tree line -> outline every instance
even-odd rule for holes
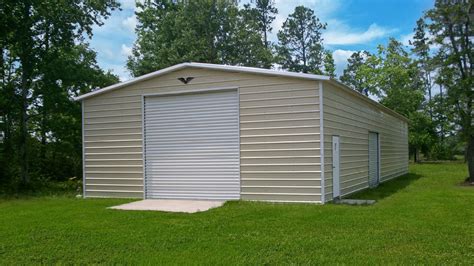
[[[92,35],[92,26],[101,24],[119,4],[112,0],[102,1],[68,1],[2,0],[0,6],[0,50],[1,54],[0,85],[0,129],[3,141],[0,145],[0,191],[9,188],[28,187],[34,183],[61,180],[75,176],[81,176],[81,108],[79,103],[73,101],[72,97],[106,85],[118,82],[118,78],[110,73],[98,68],[95,52],[89,48],[87,41]]]
[[[342,76],[336,78],[334,60],[330,51],[325,49],[322,34],[326,26],[309,7],[299,6],[289,15],[276,35],[276,43],[267,38],[273,32],[272,25],[278,11],[273,0],[255,0],[242,6],[235,0],[202,0],[196,1],[149,0],[137,3],[137,39],[126,65],[133,76],[138,76],[179,63],[191,61],[268,68],[275,68],[298,72],[328,75],[341,81],[361,93],[375,98],[388,107],[410,118],[409,135],[410,152],[417,161],[421,152],[430,159],[450,159],[457,153],[464,153],[469,167],[470,178],[474,178],[474,115],[472,109],[474,102],[472,71],[473,4],[471,0],[440,0],[417,21],[411,46],[407,47],[392,37],[386,45],[379,45],[376,52],[356,51],[348,60],[348,65]],[[81,111],[79,103],[72,101],[72,97],[118,82],[118,77],[97,67],[96,53],[88,47],[93,25],[101,25],[119,5],[116,1],[73,1],[57,2],[28,0],[20,1],[4,0],[0,6],[0,18],[2,25],[0,39],[1,60],[0,129],[4,136],[0,149],[0,183],[4,187],[27,186],[33,182],[60,180],[75,176],[80,177],[82,172],[81,141]]]
[[[332,54],[323,47],[322,31],[326,28],[326,24],[320,21],[313,10],[303,6],[298,6],[288,17],[277,34],[278,43],[272,43],[267,37],[272,31],[272,24],[278,11],[273,0],[257,0],[240,8],[237,1],[221,1],[217,0],[197,1],[180,1],[158,0],[137,3],[139,11],[137,13],[138,25],[136,29],[137,37],[132,53],[127,62],[127,66],[133,76],[139,76],[163,68],[183,62],[191,61],[265,68],[271,68],[278,64],[283,68],[291,71],[335,76],[335,68]]]

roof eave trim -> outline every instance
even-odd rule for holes
[[[76,101],[78,101],[95,96],[109,91],[124,87],[142,81],[161,75],[186,67],[189,63],[184,63],[176,65],[167,68],[146,74],[129,80],[111,85],[91,92],[72,98]]]
[[[225,71],[229,71],[247,73],[267,75],[287,77],[298,78],[313,80],[324,80],[328,81],[331,79],[327,76],[311,74],[290,72],[266,69],[238,66],[221,65],[204,63],[182,63],[176,65],[141,76],[124,82],[119,83],[79,96],[72,98],[76,101],[79,101],[88,98],[113,90],[137,83],[138,82],[153,78],[174,71],[187,67],[191,67]]]

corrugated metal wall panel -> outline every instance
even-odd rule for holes
[[[341,195],[346,195],[365,188],[369,188],[369,131],[378,132],[380,149],[380,181],[385,181],[404,174],[408,172],[408,140],[407,123],[374,107],[366,102],[353,96],[334,85],[323,82],[324,90],[324,116],[325,152],[325,190],[326,200],[332,200],[332,180],[331,135],[340,135],[340,158],[341,170],[340,174],[341,188]]]
[[[142,158],[141,145],[123,145],[111,147],[107,141],[118,140],[142,140],[142,122],[126,122],[126,118],[130,118],[142,113],[142,94],[167,93],[228,87],[238,87],[242,101],[240,111],[241,159],[244,164],[253,163],[263,165],[241,173],[242,182],[255,182],[256,187],[243,186],[241,198],[249,200],[304,201],[320,202],[320,193],[308,193],[302,186],[320,186],[320,165],[303,166],[299,165],[320,163],[320,155],[319,144],[306,141],[319,141],[319,103],[317,82],[299,79],[226,72],[191,68],[177,71],[94,97],[85,100],[85,127],[86,165],[132,165],[137,163],[136,159]],[[119,167],[111,173],[102,171],[86,172],[86,183],[92,180],[91,184],[136,185],[138,180],[143,180],[143,171],[137,170],[132,173],[123,173]],[[131,189],[121,191],[119,185],[110,190],[106,185],[100,189],[86,194],[91,197],[143,197],[143,187],[133,187],[134,193],[127,192]],[[217,113],[227,106],[218,102],[209,103],[209,108],[214,108]],[[177,77],[195,77],[189,84],[183,85]],[[302,171],[281,171],[282,167],[295,164],[290,169],[301,167]],[[170,133],[167,128],[160,128],[155,132]],[[92,161],[97,159],[113,160],[106,163]],[[220,129],[222,134],[229,133],[224,127]],[[110,117],[116,122],[110,123],[106,117]],[[277,188],[275,184],[281,184],[282,188]],[[282,190],[286,190],[288,194],[282,194]],[[187,107],[182,107],[185,112]]]
[[[197,199],[240,199],[239,150],[239,111],[237,90],[230,91],[155,97],[145,97],[145,116],[144,120],[145,132],[145,180],[146,198]],[[219,102],[220,107],[217,109],[212,105]]]

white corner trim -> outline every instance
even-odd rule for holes
[[[142,169],[143,173],[142,174],[143,194],[143,199],[146,199],[146,151],[145,128],[145,97],[143,94],[141,97],[141,113],[142,117],[141,121],[142,131],[141,129],[142,137]]]
[[[324,112],[323,83],[322,81],[319,81],[319,101],[320,123],[320,149],[321,171],[321,200],[322,204],[325,204],[325,166],[325,159],[324,152],[325,154],[324,145]]]
[[[330,77],[321,75],[291,72],[267,69],[256,68],[250,67],[236,66],[201,63],[197,63],[192,62],[188,63],[182,63],[147,74],[136,78],[131,79],[127,81],[115,84],[74,98],[75,102],[81,100],[100,94],[136,83],[142,81],[149,79],[174,71],[187,67],[202,68],[206,69],[226,71],[259,74],[277,76],[289,77],[306,79],[313,80],[330,80]]]
[[[84,123],[85,125],[84,118],[84,102],[81,102],[81,111],[82,135],[82,159],[83,181],[83,198],[86,198],[86,176],[85,155],[85,134]]]
[[[242,159],[241,152],[241,128],[240,121],[241,121],[240,117],[241,113],[240,105],[240,87],[238,87],[236,88],[237,92],[237,96],[238,120],[238,136],[239,156],[239,180],[239,200],[243,199],[242,198],[242,178],[241,171],[242,173],[241,161],[242,163],[241,157]]]

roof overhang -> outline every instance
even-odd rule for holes
[[[331,79],[328,76],[282,71],[249,67],[237,66],[223,65],[203,63],[197,63],[192,62],[188,63],[183,63],[179,64],[166,68],[141,76],[131,79],[127,81],[115,84],[74,98],[76,101],[85,99],[107,92],[127,86],[156,77],[175,71],[186,68],[201,68],[213,70],[248,73],[266,75],[276,76],[289,77],[313,80],[327,80]]]
[[[114,90],[163,75],[175,71],[186,68],[198,68],[223,71],[266,75],[273,76],[277,76],[295,78],[319,81],[325,81],[330,83],[345,90],[351,94],[390,114],[407,122],[410,122],[407,118],[362,94],[350,88],[344,84],[328,76],[284,71],[249,67],[224,65],[204,63],[187,62],[179,64],[166,68],[119,83],[84,94],[74,98],[75,101],[79,101]]]

